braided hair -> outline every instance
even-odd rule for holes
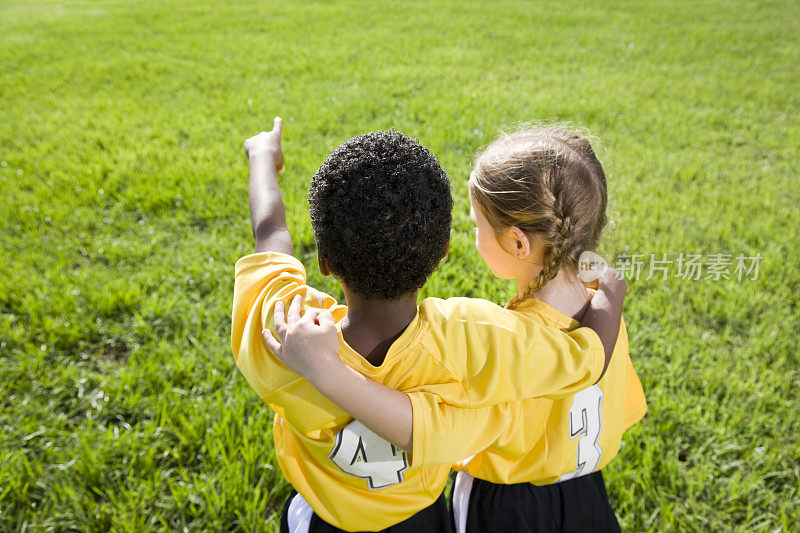
[[[526,300],[532,297],[565,267],[575,269],[581,252],[596,249],[601,232],[607,221],[606,214],[607,196],[605,174],[587,138],[561,126],[524,128],[511,134],[504,133],[477,156],[474,170],[470,179],[470,193],[498,235],[505,229],[515,226],[530,236],[535,237],[544,244],[543,268],[526,288],[509,301],[506,308],[515,309]]]

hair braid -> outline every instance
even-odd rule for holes
[[[557,231],[558,236],[554,239],[555,244],[548,249],[545,254],[545,263],[540,273],[533,279],[525,290],[519,293],[506,304],[506,308],[514,310],[522,303],[532,297],[551,280],[556,277],[572,244],[571,222],[568,216],[561,219],[561,222]]]

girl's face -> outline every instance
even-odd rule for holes
[[[495,276],[505,279],[514,279],[518,277],[518,265],[515,256],[504,249],[498,241],[498,236],[472,195],[469,194],[470,208],[470,217],[476,226],[476,248],[487,266]]]

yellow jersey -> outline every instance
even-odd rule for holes
[[[273,429],[277,458],[286,478],[323,520],[343,530],[380,530],[399,522],[432,504],[446,485],[450,464],[422,465],[412,456],[374,434],[321,394],[309,383],[283,365],[267,348],[260,331],[266,326],[273,330],[273,306],[279,300],[287,303],[297,294],[302,295],[305,308],[329,308],[337,324],[346,316],[347,310],[330,296],[308,286],[303,265],[293,257],[278,253],[258,253],[241,258],[236,264],[232,318],[232,351],[238,367],[258,396],[275,411]],[[367,377],[399,391],[433,397],[445,404],[468,409],[461,421],[471,425],[470,446],[480,450],[492,443],[483,436],[497,433],[505,421],[486,419],[481,408],[519,399],[545,395],[567,397],[596,382],[602,370],[605,355],[598,336],[586,327],[567,332],[545,326],[538,320],[479,299],[455,298],[444,300],[429,297],[419,305],[416,317],[389,349],[381,366],[373,366],[345,343],[339,330],[341,360]]]
[[[647,408],[643,389],[629,357],[627,330],[623,321],[609,366],[600,381],[568,398],[532,398],[484,410],[482,416],[505,420],[507,426],[493,437],[497,439],[486,449],[454,465],[455,470],[463,470],[474,477],[499,484],[529,483],[545,485],[591,473],[606,466],[618,454],[623,433],[644,416]],[[470,431],[468,424],[477,415],[441,404],[435,396],[417,393],[411,402],[415,409],[414,424],[414,454],[421,455],[420,464],[444,462],[458,453],[466,455],[475,451],[469,438],[463,438],[460,434]],[[580,326],[578,322],[542,301],[532,299],[521,304],[518,310],[546,325],[570,331]]]

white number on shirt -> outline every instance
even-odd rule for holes
[[[367,480],[369,488],[373,490],[395,485],[403,481],[403,472],[408,469],[408,462],[406,452],[397,448],[364,426],[359,421],[354,421],[340,431],[337,435],[334,447],[329,456],[332,462],[346,474]]]
[[[570,439],[578,438],[577,459],[577,469],[561,476],[558,481],[563,481],[579,477],[594,472],[600,462],[602,454],[602,449],[597,443],[602,427],[602,416],[601,409],[603,397],[603,392],[596,384],[575,394],[573,403],[570,409]]]

